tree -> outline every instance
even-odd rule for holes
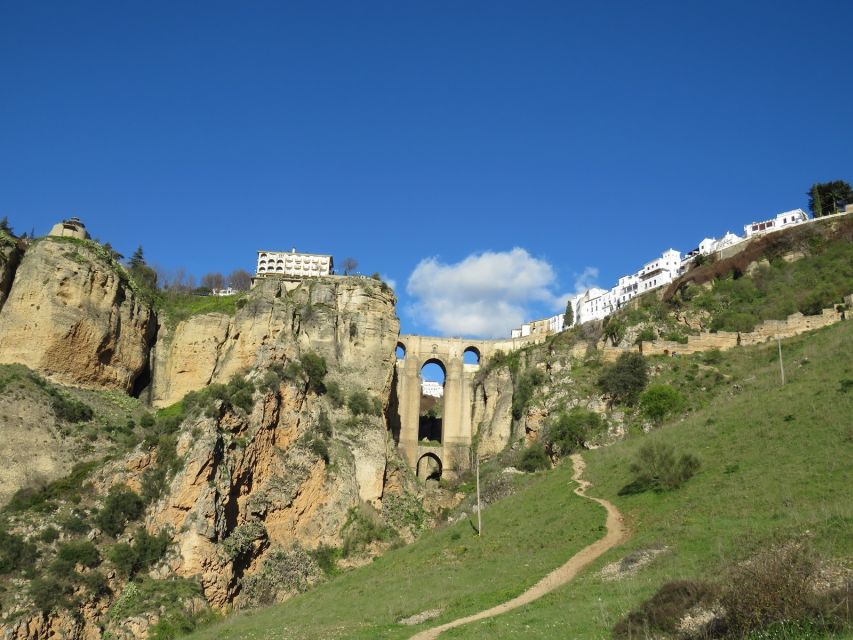
[[[648,382],[648,370],[646,361],[641,354],[635,352],[621,353],[616,362],[606,367],[598,380],[599,387],[615,401],[633,405]]]
[[[839,180],[823,183],[814,183],[807,194],[809,197],[809,207],[815,218],[821,217],[827,215],[837,214],[847,204],[853,204],[853,189],[849,183]]]
[[[684,407],[685,402],[684,398],[680,392],[671,386],[663,384],[656,384],[648,387],[648,389],[642,393],[639,400],[640,408],[644,416],[659,424],[669,415],[681,411]]]
[[[128,263],[128,267],[132,269],[141,266],[146,265],[143,248],[140,244],[134,252]]]
[[[571,300],[567,301],[566,309],[564,315],[564,327],[568,328],[572,326],[574,322],[574,311]]]
[[[118,261],[123,260],[124,256],[115,250],[109,242],[103,244],[103,248],[106,250],[113,260]]]
[[[351,257],[346,257],[343,261],[341,266],[343,270],[344,275],[348,275],[354,272],[358,268],[358,264],[357,260]]]
[[[211,272],[204,275],[201,280],[201,287],[212,290],[219,290],[225,288],[225,278],[220,272]]]
[[[13,233],[12,229],[9,224],[8,217],[4,216],[0,221],[0,230],[7,234],[12,235]]]
[[[609,316],[605,319],[603,327],[604,337],[611,341],[612,346],[617,346],[625,336],[626,332],[626,326],[621,320],[614,316]]]
[[[560,412],[555,419],[547,424],[544,433],[543,439],[549,455],[557,457],[564,457],[583,447],[588,437],[602,429],[603,423],[601,417],[596,413],[576,406],[568,412]]]
[[[229,286],[238,291],[246,291],[250,289],[251,285],[251,276],[245,269],[237,269],[232,271],[228,278]]]

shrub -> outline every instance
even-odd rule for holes
[[[118,485],[111,488],[103,506],[96,517],[95,522],[101,530],[114,537],[123,532],[128,522],[137,519],[142,515],[144,508],[144,503],[141,497],[125,485]]]
[[[325,410],[321,410],[318,417],[317,428],[320,435],[324,438],[330,438],[333,434],[333,428],[332,423],[326,411]]]
[[[639,402],[640,409],[643,415],[657,424],[660,424],[667,416],[682,411],[685,405],[685,399],[680,392],[671,386],[663,384],[656,384],[649,387],[644,391],[640,397]]]
[[[99,571],[91,571],[82,576],[82,581],[89,593],[94,596],[97,597],[108,595],[112,593],[107,580],[103,573]]]
[[[515,464],[518,469],[528,472],[533,472],[551,467],[550,460],[546,452],[543,444],[537,440],[531,444],[520,452]]]
[[[327,365],[324,358],[311,351],[302,355],[300,359],[303,370],[307,378],[308,389],[318,394],[325,392],[324,381],[325,376],[327,373]]]
[[[46,543],[51,543],[55,541],[59,538],[59,530],[52,526],[47,526],[39,535],[39,540]]]
[[[36,578],[29,584],[29,594],[38,610],[47,613],[68,606],[67,596],[71,590],[71,586],[51,578]]]
[[[154,427],[155,423],[154,417],[150,413],[145,413],[140,419],[139,423],[142,428],[148,430]]]
[[[635,475],[631,488],[628,492],[638,492],[650,489],[656,491],[673,490],[678,488],[694,475],[700,465],[700,460],[693,455],[688,453],[677,456],[672,446],[659,441],[645,444],[641,447],[635,460],[628,469]]]
[[[109,559],[124,576],[132,577],[138,573],[147,569],[160,560],[168,547],[170,539],[167,531],[160,531],[156,536],[149,534],[144,528],[140,528],[135,531],[132,545],[125,543],[118,543],[109,550]]]
[[[92,408],[80,401],[57,394],[53,399],[52,405],[57,418],[72,423],[86,422],[92,419],[94,414]]]
[[[601,430],[603,422],[599,414],[576,406],[568,412],[560,412],[555,419],[546,426],[543,436],[544,443],[549,454],[561,457],[565,456],[583,447],[587,438],[592,434]]]
[[[356,416],[372,413],[373,408],[373,404],[367,394],[363,391],[358,390],[353,392],[349,397],[347,401],[347,405],[351,413]]]
[[[251,549],[256,541],[267,537],[266,529],[262,523],[253,521],[244,523],[234,528],[226,539],[222,542],[222,548],[227,558],[234,559],[244,554]]]
[[[159,437],[157,444],[156,464],[145,471],[142,478],[142,486],[141,486],[143,501],[147,504],[159,499],[166,487],[169,479],[180,467],[181,461],[176,451],[177,437],[173,434],[167,434]]]
[[[598,381],[599,387],[615,401],[633,405],[648,382],[648,367],[644,358],[640,353],[631,352],[621,354],[615,363],[605,367]]]
[[[375,510],[365,503],[350,509],[347,518],[340,532],[343,538],[342,554],[345,558],[356,552],[361,551],[373,542],[388,540],[396,534],[388,527],[384,525]]]
[[[63,531],[70,534],[85,534],[89,532],[91,528],[79,515],[71,514],[66,517],[60,519],[59,523]]]
[[[326,388],[326,394],[332,403],[334,407],[338,408],[344,405],[345,399],[344,394],[339,384],[335,381],[331,381],[325,384]]]
[[[22,536],[9,533],[0,528],[0,574],[6,574],[18,571],[25,571],[33,568],[38,557],[38,551],[36,545],[26,541]]]
[[[260,606],[269,605],[284,597],[305,591],[320,578],[322,571],[313,556],[300,547],[295,546],[288,550],[278,549],[269,554],[259,570],[243,580],[243,592],[249,606]]]
[[[617,623],[613,630],[613,638],[639,638],[650,637],[650,632],[675,633],[678,629],[678,623],[687,612],[696,605],[711,605],[717,595],[714,587],[705,583],[689,581],[675,581],[664,584],[655,594]]]
[[[542,384],[545,378],[544,374],[539,368],[530,368],[523,373],[519,379],[513,394],[512,405],[512,415],[514,419],[519,420],[524,414],[533,396],[536,387]]]
[[[322,459],[327,465],[330,461],[330,452],[327,443],[321,437],[314,437],[309,442],[309,448],[313,454]]]
[[[845,590],[819,595],[814,590],[819,577],[819,563],[812,551],[796,542],[766,550],[731,570],[721,597],[721,602],[726,612],[726,625],[731,636],[740,637],[782,623],[810,628],[817,632],[841,629],[852,622],[849,606],[850,592]]]
[[[97,549],[93,543],[88,540],[81,540],[79,541],[72,541],[64,544],[59,547],[57,555],[57,559],[71,564],[73,566],[79,564],[91,569],[101,563],[101,559]]]

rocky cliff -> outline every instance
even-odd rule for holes
[[[7,530],[40,547],[35,572],[50,576],[58,549],[78,535],[64,530],[58,543],[38,542],[53,522],[77,517],[93,528],[88,537],[98,549],[108,589],[94,593],[72,581],[75,605],[36,615],[30,588],[21,582],[0,607],[11,622],[1,627],[9,638],[45,638],[61,633],[68,637],[99,638],[105,628],[113,637],[144,637],[164,614],[155,610],[141,613],[131,608],[133,585],[112,560],[115,545],[136,543],[135,524],[115,538],[94,528],[112,489],[125,486],[146,498],[147,505],[140,522],[151,535],[167,534],[170,548],[162,560],[139,576],[151,590],[181,577],[201,588],[190,609],[236,607],[288,597],[322,575],[308,553],[322,545],[339,548],[361,518],[371,519],[409,540],[422,513],[415,480],[397,456],[385,420],[399,330],[393,291],[373,279],[337,277],[300,282],[264,281],[242,299],[235,314],[198,314],[176,323],[162,313],[158,323],[126,282],[84,244],[48,240],[37,243],[27,254],[15,278],[9,302],[0,319],[5,330],[0,345],[5,358],[79,385],[137,389],[150,357],[150,376],[141,396],[170,411],[158,416],[145,443],[90,472],[85,489],[71,498],[55,498],[57,511],[48,515],[26,512],[7,515]],[[316,356],[326,364],[321,384],[312,379],[308,364]],[[282,558],[294,558],[305,575],[291,584],[292,566],[282,568]],[[91,570],[77,567],[83,577],[57,580],[83,580]],[[351,399],[360,397],[365,401],[356,410]]]
[[[21,363],[61,383],[86,387],[119,389],[130,393],[147,372],[150,348],[157,328],[152,307],[135,291],[125,273],[97,243],[63,238],[44,238],[29,247],[16,271],[7,297],[0,311],[0,363]]]
[[[192,316],[173,327],[164,316],[154,350],[151,401],[156,406],[166,406],[175,402],[189,391],[201,388],[213,382],[225,382],[233,375],[295,357],[301,350],[310,349],[325,358],[330,370],[362,379],[365,391],[387,398],[399,325],[395,312],[395,297],[390,289],[371,279],[330,277],[296,283],[273,279],[262,280],[250,293],[234,316],[216,313]]]
[[[0,230],[0,309],[2,309],[11,287],[15,272],[20,262],[22,253],[17,240]]]

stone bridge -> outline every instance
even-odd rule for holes
[[[410,335],[400,335],[398,345],[398,357],[396,365],[396,400],[399,423],[391,426],[396,433],[400,453],[421,478],[451,476],[469,467],[472,461],[470,449],[476,426],[472,424],[474,396],[474,379],[481,366],[487,363],[497,351],[508,352],[542,341],[544,337],[497,340],[478,340]],[[419,436],[421,426],[422,368],[429,363],[435,363],[443,370],[445,379],[439,443]],[[478,364],[465,363],[465,353],[473,353]]]

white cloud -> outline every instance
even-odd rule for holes
[[[597,284],[599,273],[599,269],[595,267],[586,266],[581,273],[574,273],[574,290],[554,297],[552,308],[556,311],[561,311],[565,310],[568,299],[584,292],[591,288],[599,286]]]
[[[555,281],[555,269],[546,261],[532,257],[525,249],[515,248],[509,251],[474,254],[455,264],[443,264],[435,257],[424,259],[418,264],[408,280],[407,293],[416,299],[410,310],[420,323],[444,334],[491,337],[508,336],[511,329],[530,319],[528,308],[537,303],[553,306],[557,298],[552,291]]]

